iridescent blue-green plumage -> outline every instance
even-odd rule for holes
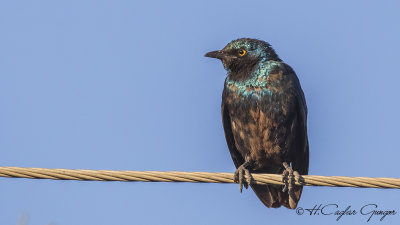
[[[242,38],[231,42],[221,50],[207,53],[206,56],[220,59],[228,73],[225,83],[222,102],[222,113],[224,129],[227,142],[234,163],[237,168],[245,165],[252,173],[281,173],[285,170],[281,163],[287,162],[295,170],[302,174],[308,174],[308,163],[307,110],[305,99],[298,79],[292,68],[281,60],[269,44],[261,40]],[[294,195],[289,197],[288,192],[283,192],[281,186],[251,184],[252,188],[263,203],[268,207],[278,207],[282,205],[288,208],[296,208],[302,191],[302,186],[295,186]]]

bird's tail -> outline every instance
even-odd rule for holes
[[[282,192],[283,186],[277,185],[266,185],[252,184],[251,186],[254,191],[259,199],[263,202],[263,204],[269,208],[277,208],[283,205],[284,206],[290,209],[294,209],[296,208],[302,192],[302,186],[295,186],[294,189],[294,197],[296,198],[289,198],[289,196],[287,192]]]

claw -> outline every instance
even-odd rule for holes
[[[295,197],[295,192],[294,188],[296,181],[300,184],[304,184],[304,180],[297,171],[293,171],[293,169],[287,164],[289,163],[284,162],[283,165],[285,169],[282,174],[282,180],[284,184],[283,190],[281,191],[286,192],[287,190],[289,197],[289,205],[292,209],[296,208],[299,199]]]
[[[305,182],[303,177],[296,171],[294,171],[294,173],[295,181],[302,185],[304,185]]]
[[[282,182],[284,183],[284,187],[283,187],[282,191],[285,192],[288,190],[288,184],[289,186],[288,181],[288,176],[289,172],[286,170],[284,170],[282,174]]]
[[[294,192],[295,176],[298,180],[300,176],[298,172],[293,170],[285,161],[282,165],[286,168],[285,169],[282,174],[282,180],[284,184],[282,191],[285,192],[287,191],[290,197],[294,198]]]
[[[239,168],[238,167],[234,174],[234,181],[235,183],[239,183],[239,188],[241,193],[243,189],[243,186],[247,189],[249,185],[253,182],[253,179],[249,170],[247,167],[249,167],[251,163],[250,157],[249,159],[247,156],[246,161],[247,162],[243,163]]]
[[[247,190],[248,186],[249,185],[252,183],[252,177],[249,171],[250,170],[245,170],[246,181],[245,186]]]
[[[234,182],[239,183],[239,188],[241,193],[243,189],[243,186],[247,189],[250,183],[251,185],[252,181],[252,178],[250,173],[248,169],[247,169],[242,166],[241,166],[235,171],[234,176]]]

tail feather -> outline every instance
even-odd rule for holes
[[[283,187],[279,185],[266,185],[252,184],[251,186],[253,190],[256,194],[258,198],[262,201],[265,206],[269,208],[277,208],[282,206],[282,205],[290,209],[294,209],[296,208],[302,192],[302,186],[298,186],[294,187],[295,189],[294,188],[295,199],[289,198],[289,196],[287,192],[283,192],[282,189]]]

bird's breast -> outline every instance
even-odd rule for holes
[[[236,146],[239,151],[243,156],[250,155],[251,159],[253,159],[256,165],[254,169],[264,169],[268,165],[272,166],[277,164],[281,165],[281,146],[277,138],[279,131],[276,129],[279,127],[279,123],[268,116],[263,112],[257,109],[245,110],[243,114],[238,115],[234,113],[231,124]]]
[[[250,78],[245,80],[233,80],[228,76],[225,82],[225,88],[229,90],[232,94],[242,97],[243,99],[250,98],[254,98],[259,99],[265,96],[279,95],[283,93],[287,83],[284,75],[282,70],[273,70],[269,71],[259,70],[255,70]]]
[[[233,93],[227,100],[231,121],[232,132],[233,134],[236,147],[243,157],[249,155],[255,162],[255,170],[267,172],[274,172],[272,168],[280,168],[282,161],[282,157],[285,153],[285,143],[287,135],[290,131],[289,118],[287,114],[288,110],[273,101],[253,99],[254,100],[241,101],[237,104]]]

